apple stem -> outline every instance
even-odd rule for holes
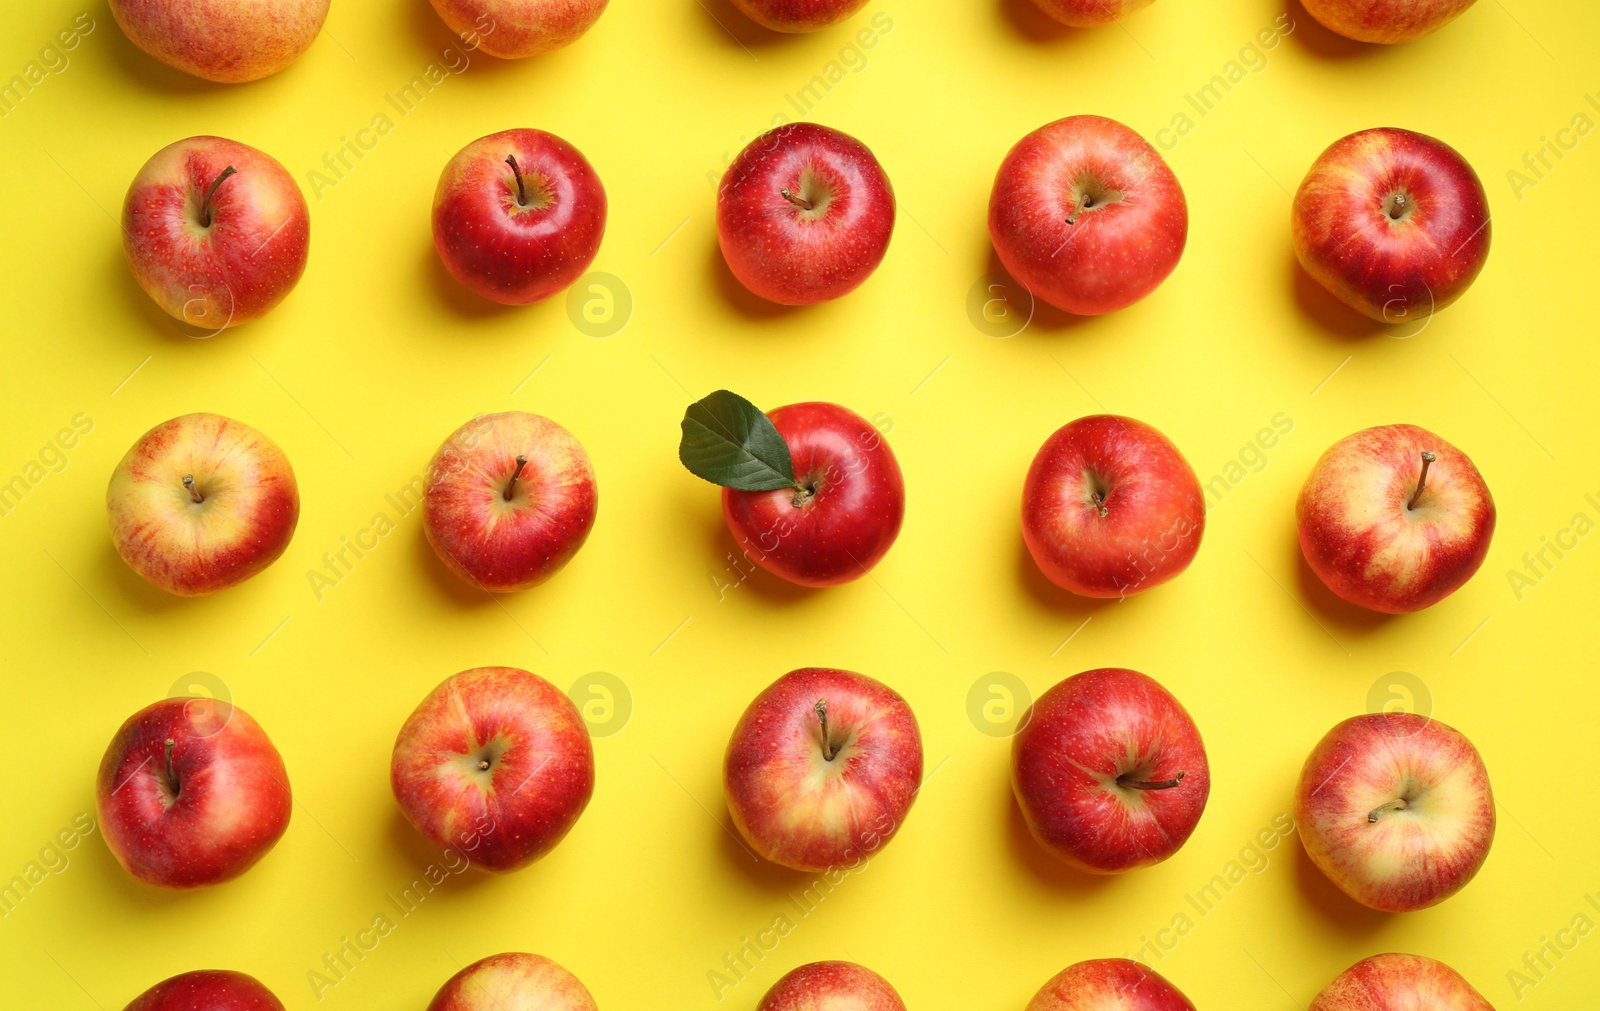
[[[192,474],[185,474],[182,479],[182,483],[185,488],[191,495],[193,502],[198,504],[204,502],[204,496],[198,489]]]
[[[514,155],[508,155],[506,161],[511,167],[517,182],[518,192],[518,202],[519,206],[527,206],[527,200],[524,180],[521,172]]]
[[[1370,824],[1376,824],[1385,812],[1404,810],[1407,806],[1407,801],[1402,798],[1397,798],[1378,807],[1369,812],[1367,819]]]
[[[1118,784],[1125,787],[1143,791],[1171,789],[1180,785],[1185,776],[1185,772],[1179,771],[1173,778],[1161,781],[1133,781],[1128,779],[1126,775],[1117,780]]]
[[[211,215],[211,202],[218,189],[224,181],[236,173],[236,166],[229,165],[220,173],[210,186],[202,205],[200,212],[200,223],[202,227],[210,227],[212,222]]]
[[[1430,464],[1436,460],[1436,455],[1432,452],[1425,450],[1421,452],[1422,465],[1417,488],[1407,503],[1407,509],[1414,509],[1425,488],[1426,479]]]
[[[173,768],[172,761],[175,740],[168,737],[165,741],[165,762],[166,772],[169,784],[175,795],[178,791],[178,782]]]
[[[1104,517],[1108,516],[1109,512],[1108,508],[1104,505],[1105,495],[1103,492],[1095,491],[1092,497],[1094,504],[1099,516]]]
[[[1091,195],[1085,194],[1079,198],[1073,211],[1065,220],[1067,224],[1074,224],[1076,220],[1084,210],[1091,208],[1094,204],[1094,200]]]
[[[1407,200],[1404,193],[1395,193],[1392,198],[1389,214],[1391,220],[1399,220],[1404,216],[1407,206]]]
[[[803,210],[812,210],[814,207],[814,203],[794,193],[787,188],[781,188],[780,193],[784,199]]]
[[[814,706],[814,710],[819,719],[825,759],[831,762],[837,753],[831,741],[828,727],[827,712],[827,703],[825,699],[819,699]]]
[[[525,455],[518,455],[515,459],[517,466],[510,479],[505,489],[503,497],[507,501],[511,501],[516,483],[527,462]]]

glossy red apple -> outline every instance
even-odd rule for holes
[[[746,146],[725,172],[717,196],[718,243],[733,274],[750,290],[765,299],[788,305],[804,305],[841,297],[858,287],[878,266],[886,252],[895,221],[895,199],[888,177],[866,145],[839,130],[799,121],[766,132]]]
[[[1028,134],[1009,151],[996,176],[989,205],[989,232],[996,252],[1009,274],[1037,297],[1062,310],[1082,315],[1104,314],[1133,304],[1151,293],[1175,268],[1185,247],[1188,222],[1186,202],[1176,177],[1154,148],[1130,128],[1105,117],[1082,115],[1055,121]]]
[[[140,287],[169,315],[207,335],[260,318],[288,295],[304,273],[309,248],[309,212],[304,198],[290,174],[273,157],[242,143],[211,136],[196,136],[169,145],[150,157],[130,185],[121,214],[125,256]]]
[[[565,566],[584,544],[593,526],[598,508],[597,488],[590,458],[571,432],[547,418],[522,411],[481,415],[459,427],[441,446],[426,468],[424,500],[424,533],[440,559],[465,582],[490,592],[509,592],[537,586]]]
[[[448,980],[427,1007],[427,1011],[598,1011],[593,997],[578,978],[554,961],[539,955],[523,953],[502,953],[481,960],[463,969]]]
[[[133,714],[116,732],[100,764],[96,787],[98,820],[111,852],[130,874],[150,884],[172,888],[193,888],[221,883],[242,875],[274,846],[287,829],[293,799],[281,757],[255,719],[229,703],[197,697],[164,699]]]
[[[1033,0],[1039,9],[1056,21],[1072,27],[1095,27],[1112,24],[1150,5],[1154,0]]]
[[[173,419],[150,430],[132,446],[112,474],[106,497],[109,527],[118,553],[136,573],[170,593],[186,596],[203,595],[234,585],[264,570],[286,550],[298,523],[299,501],[295,475],[284,452],[268,437],[247,425],[215,414],[197,413]]]
[[[1045,984],[1029,1003],[1024,1011],[1195,1011],[1195,1007],[1176,987],[1155,971],[1130,959],[1113,958],[1084,961],[1070,966]]]
[[[847,19],[865,6],[866,0],[733,0],[734,5],[746,16],[770,30],[787,33],[800,33],[816,31]]]
[[[222,83],[250,82],[278,72],[292,64],[316,39],[329,12],[330,0],[146,0],[110,0],[111,14],[131,41],[157,60],[201,78]]]
[[[495,872],[515,871],[543,857],[567,835],[589,803],[594,788],[595,770],[590,736],[574,704],[549,682],[527,671],[508,667],[480,667],[453,675],[430,692],[402,726],[392,754],[391,788],[408,820],[435,845],[457,851],[473,863]]]
[[[267,987],[248,974],[229,970],[199,970],[183,973],[158,983],[134,999],[123,1011],[285,1011],[285,1006]]]
[[[1044,575],[1060,587],[1087,597],[1124,598],[1162,584],[1186,570],[1197,552],[1204,532],[1205,504],[1198,478],[1176,447],[1157,430],[1131,418],[1094,414],[1068,423],[1046,440],[1030,466],[1023,488],[1022,527],[1025,544]]]
[[[483,51],[503,59],[524,58],[542,54],[572,44],[593,26],[607,7],[608,0],[431,0],[434,9],[448,26],[462,38],[471,40]]]
[[[1183,706],[1155,680],[1137,671],[1104,667],[1066,678],[1039,697],[1022,719],[1012,750],[1012,779],[1015,796],[1031,832],[1046,850],[1078,870],[1093,873],[1117,873],[1158,863],[1176,853],[1194,830],[1206,806],[1210,783],[1206,753],[1196,726]]]
[[[1479,753],[1465,736],[1443,723],[1416,714],[1399,712],[1361,715],[1338,724],[1314,747],[1302,770],[1295,798],[1295,820],[1300,838],[1313,863],[1342,891],[1365,906],[1385,912],[1413,911],[1437,904],[1463,888],[1483,866],[1493,840],[1497,813],[1487,773]]]
[[[1296,509],[1300,547],[1310,567],[1334,594],[1351,603],[1385,613],[1406,613],[1433,605],[1455,591],[1478,570],[1486,556],[1496,523],[1496,506],[1481,475],[1464,452],[1423,428],[1401,424],[1370,428],[1344,438],[1328,449],[1314,466],[1299,496]]]
[[[892,986],[880,975],[858,964],[842,961],[823,961],[803,965],[787,973],[763,997],[755,1011],[906,1011],[906,1006]]]
[[[1297,259],[1309,275],[1343,304],[1383,324],[1425,319],[1456,301],[1478,276],[1488,258],[1491,230],[1486,194],[1476,173],[1461,155],[1441,140],[1403,129],[1385,128],[1360,131],[1336,141],[1314,162],[1291,203],[1292,239]]]
[[[1302,0],[1308,14],[1330,30],[1357,41],[1386,44],[1408,42],[1435,32],[1471,7],[1475,0]]]
[[[593,167],[575,147],[557,136],[536,129],[514,129],[486,136],[466,146],[446,165],[436,189],[432,215],[434,244],[445,267],[461,284],[489,300],[510,305],[532,304],[568,287],[586,271],[598,251],[605,229],[607,209],[606,193]]]
[[[1426,957],[1407,954],[1387,953],[1373,956],[1356,963],[1337,977],[1313,999],[1308,1011],[1494,1011],[1493,1006],[1457,972],[1446,964]]]
[[[892,689],[862,674],[830,668],[803,668],[784,675],[754,698],[735,728],[725,755],[724,788],[733,822],[753,850],[765,859],[801,871],[817,872],[840,867],[855,868],[871,858],[903,825],[921,782],[923,755],[919,727],[907,702]]]

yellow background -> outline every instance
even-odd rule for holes
[[[1600,136],[1584,140],[1519,200],[1506,173],[1581,112],[1600,83],[1600,10],[1585,0],[1484,0],[1437,36],[1397,48],[1360,48],[1324,32],[1291,0],[1295,31],[1204,118],[1185,101],[1284,12],[1282,0],[1161,0],[1117,28],[1053,30],[1021,0],[873,1],[846,25],[798,39],[762,33],[721,0],[620,0],[569,50],[514,64],[477,54],[403,119],[384,100],[457,45],[423,0],[336,0],[324,34],[292,69],[256,85],[209,86],[157,65],[124,40],[101,0],[89,0],[95,30],[0,123],[6,355],[0,374],[0,478],[19,473],[78,411],[94,429],[0,524],[5,589],[2,879],[10,879],[93,802],[94,769],[123,718],[206,671],[267,728],[288,765],[298,803],[286,838],[240,881],[190,895],[135,884],[92,835],[0,922],[4,1006],[117,1009],[158,978],[200,966],[253,972],[294,1008],[319,1007],[306,976],[437,857],[401,820],[386,781],[391,744],[402,719],[443,676],[477,664],[520,664],[565,687],[593,670],[616,675],[632,695],[632,721],[596,744],[598,787],[589,812],[549,859],[512,877],[453,876],[321,1002],[348,1009],[418,1009],[459,965],[507,948],[547,953],[583,977],[603,1008],[750,1009],[784,970],[809,960],[848,956],[887,975],[913,1009],[1016,1008],[1067,963],[1135,951],[1186,912],[1195,929],[1153,963],[1203,1008],[1292,1009],[1358,957],[1398,948],[1448,960],[1500,1007],[1518,1006],[1506,974],[1598,892],[1594,615],[1600,544],[1583,540],[1519,600],[1506,574],[1581,511],[1598,521],[1594,237],[1600,230]],[[1382,703],[1391,682],[1474,740],[1489,767],[1502,818],[1491,856],[1474,883],[1441,907],[1405,916],[1372,915],[1336,894],[1289,840],[1203,919],[1185,902],[1287,809],[1302,758],[1333,723]],[[1186,848],[1160,867],[1092,882],[1053,867],[1022,829],[1007,787],[1008,745],[968,719],[968,689],[997,670],[1040,690],[1099,665],[1130,665],[1164,681],[1195,715],[1215,779],[1209,810]],[[992,265],[984,213],[994,167],[1023,133],[1068,113],[1104,113],[1151,137],[1186,110],[1196,125],[1166,156],[1188,193],[1192,233],[1180,267],[1150,299],[1110,317],[1070,321],[1042,310],[1012,339],[986,337],[968,319],[967,294]],[[718,784],[726,735],[751,696],[785,670],[813,663],[867,671],[903,692],[921,719],[930,778],[901,835],[805,918],[787,904],[806,879],[753,863],[732,838]],[[715,490],[682,471],[674,453],[684,405],[724,385],[766,406],[826,398],[882,421],[907,477],[906,528],[871,580],[800,593],[761,574],[735,586]],[[1479,169],[1495,212],[1489,264],[1469,294],[1421,331],[1381,332],[1334,305],[1297,272],[1288,243],[1288,194],[1327,143],[1379,124],[1443,137]],[[1021,548],[1016,510],[1025,466],[1052,429],[1100,409],[1141,418],[1167,433],[1208,481],[1282,411],[1294,429],[1212,509],[1199,558],[1176,582],[1120,605],[1086,605],[1044,585]],[[719,261],[710,178],[878,13],[894,24],[809,116],[866,141],[893,179],[902,211],[886,261],[853,296],[799,312],[744,297]],[[1316,455],[1351,430],[1402,420],[1434,429],[1474,457],[1499,502],[1499,526],[1482,572],[1440,606],[1392,620],[1357,613],[1333,601],[1297,559],[1292,500]],[[419,472],[443,437],[476,412],[539,411],[570,427],[594,456],[603,505],[587,548],[546,587],[495,601],[462,587],[431,556],[414,513],[318,601],[307,576]],[[241,139],[279,158],[311,199],[313,250],[299,289],[266,319],[207,341],[177,334],[130,279],[113,217],[138,166],[165,143],[201,132]],[[515,125],[548,128],[584,150],[608,186],[611,221],[594,268],[624,279],[635,305],[626,329],[606,340],[579,332],[563,299],[507,311],[468,298],[436,265],[427,216],[439,169],[468,140]],[[177,600],[139,582],[111,549],[102,499],[110,469],[155,422],[198,409],[255,424],[286,448],[299,477],[304,513],[289,552],[261,577],[206,599]],[[38,0],[7,9],[0,77],[20,72],[84,7]],[[1590,936],[1524,997],[1527,1007],[1586,1009],[1600,990],[1600,936]],[[720,1004],[706,974],[786,911],[796,927]],[[320,200],[307,173],[382,111],[395,128]]]

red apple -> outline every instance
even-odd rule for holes
[[[823,961],[803,965],[787,973],[763,997],[755,1011],[906,1011],[906,1006],[892,986],[880,975],[858,964],[841,961]]]
[[[1070,966],[1048,982],[1027,1005],[1026,1011],[1195,1011],[1195,1007],[1176,987],[1155,971],[1130,959],[1112,958],[1084,961]]]
[[[328,14],[331,0],[226,0],[110,0],[111,14],[131,41],[157,60],[198,77],[222,83],[250,82],[277,73],[292,64],[316,39]]]
[[[294,473],[283,451],[269,438],[249,426],[215,414],[195,413],[173,419],[151,429],[134,444],[113,472],[106,494],[109,528],[118,553],[135,572],[170,593],[186,596],[207,594],[234,585],[265,569],[287,549],[299,519],[299,497]]]
[[[259,725],[241,709],[211,698],[167,698],[135,713],[116,732],[99,766],[96,789],[98,820],[112,853],[130,874],[150,884],[172,888],[192,888],[217,884],[240,876],[266,854],[286,832],[293,799],[281,757]]]
[[[1052,687],[1034,702],[1013,739],[1012,778],[1014,793],[1031,832],[1046,850],[1080,871],[1103,874],[1118,873],[1164,861],[1181,847],[1198,824],[1209,795],[1209,766],[1198,730],[1184,707],[1155,680],[1137,671],[1104,667],[1074,675]]]
[[[257,319],[281,302],[299,281],[305,269],[309,243],[309,212],[303,196],[289,173],[273,157],[241,143],[212,136],[196,136],[166,146],[147,161],[130,185],[121,214],[125,254],[140,287],[171,316],[210,334]]]
[[[135,998],[123,1011],[285,1011],[285,1007],[267,987],[248,974],[229,970],[197,970],[174,976],[157,984]]]
[[[1154,0],[1033,0],[1039,9],[1056,21],[1072,27],[1094,27],[1112,24],[1131,14],[1147,7]]]
[[[540,415],[514,411],[480,416],[462,425],[443,443],[430,462],[425,476],[424,525],[427,539],[445,565],[469,583],[490,592],[508,592],[537,586],[565,566],[584,544],[594,524],[598,506],[597,489],[592,464],[582,445],[567,429]]]
[[[444,22],[461,37],[474,40],[478,48],[494,56],[507,59],[535,56],[567,46],[585,34],[597,21],[606,8],[608,0],[431,0],[433,7]]]
[[[1082,115],[1055,121],[1027,135],[1010,150],[997,173],[989,206],[989,230],[996,253],[1009,273],[1035,296],[1064,311],[1084,315],[1102,314],[1126,307],[1150,294],[1176,267],[1186,243],[1188,220],[1185,198],[1176,178],[1154,148],[1130,128],[1105,117]]]
[[[1058,586],[1085,597],[1124,598],[1164,583],[1185,571],[1198,551],[1205,527],[1204,495],[1195,474],[1177,448],[1158,431],[1142,422],[1110,414],[1079,418],[1056,431],[1039,450],[1028,471],[1023,490],[1022,526],[1025,545],[1043,573]]]
[[[437,846],[457,851],[473,863],[499,873],[520,869],[543,857],[565,837],[586,808],[593,793],[595,773],[592,745],[586,728],[574,704],[549,682],[527,671],[508,667],[481,667],[454,674],[429,693],[404,724],[395,743],[391,766],[391,787],[407,819]]]
[[[1496,811],[1488,776],[1480,755],[1464,735],[1442,723],[1416,714],[1395,712],[1361,715],[1337,724],[1313,749],[1302,770],[1295,798],[1295,821],[1303,844],[1313,863],[1339,888],[1361,904],[1384,912],[1411,911],[1437,904],[1463,888],[1485,863],[1494,835]]]
[[[1384,613],[1408,613],[1436,603],[1455,591],[1475,573],[1485,559],[1496,523],[1496,506],[1482,477],[1464,452],[1416,425],[1398,424],[1365,429],[1334,443],[1316,463],[1299,495],[1296,512],[1301,549],[1310,567],[1335,594],[1351,603]]]
[[[734,5],[745,15],[770,30],[788,33],[799,33],[816,31],[847,19],[863,7],[867,0],[733,0]]]
[[[502,953],[481,960],[465,968],[449,979],[428,1005],[427,1011],[598,1011],[593,997],[578,978],[554,961],[538,955],[523,953]]]
[[[1427,317],[1457,300],[1478,276],[1488,256],[1491,230],[1486,194],[1476,173],[1460,154],[1442,141],[1401,128],[1364,129],[1338,140],[1319,156],[1302,182],[1291,206],[1292,236],[1296,256],[1307,273],[1343,304],[1383,324]]]
[[[763,858],[796,870],[814,872],[861,865],[889,841],[905,821],[921,782],[923,755],[919,727],[907,702],[890,688],[862,674],[830,668],[803,668],[783,675],[754,699],[735,728],[725,755],[724,785],[730,813],[741,835]]]
[[[1494,1011],[1493,1006],[1458,973],[1446,964],[1426,957],[1407,954],[1388,953],[1373,956],[1356,963],[1333,980],[1312,1002],[1308,1011]]]
[[[1302,0],[1307,12],[1325,27],[1348,38],[1369,43],[1399,43],[1411,41],[1436,31],[1471,7],[1475,0]]]
[[[444,266],[461,284],[487,299],[507,305],[531,304],[566,288],[586,271],[600,247],[607,218],[607,196],[593,167],[575,147],[557,136],[536,129],[514,129],[486,136],[466,146],[447,163],[436,189],[432,215],[434,243]]]
[[[747,145],[727,169],[717,193],[717,226],[719,245],[732,273],[751,291],[767,300],[790,305],[805,305],[840,297],[859,287],[883,260],[895,223],[895,199],[889,179],[866,145],[839,130],[799,121],[766,132]]]

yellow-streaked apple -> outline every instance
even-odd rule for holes
[[[507,952],[484,958],[464,968],[445,983],[427,1007],[427,1011],[597,1011],[597,1005],[589,991],[576,976],[551,959],[531,953]]]
[[[1370,43],[1389,44],[1408,42],[1435,32],[1470,8],[1476,0],[1303,0],[1307,13],[1328,29],[1353,40]]]
[[[503,59],[519,59],[543,54],[572,44],[592,28],[606,9],[608,0],[431,0],[434,9],[450,29],[483,51]]]
[[[1457,972],[1445,963],[1422,956],[1398,953],[1384,953],[1361,960],[1340,974],[1312,1000],[1308,1011],[1494,1011],[1492,1005]]]
[[[1033,0],[1037,7],[1055,21],[1068,26],[1082,28],[1110,25],[1149,6],[1154,0]]]
[[[192,75],[220,83],[243,83],[267,77],[288,67],[315,41],[330,9],[330,0],[110,0],[110,12],[129,39],[153,58]]]
[[[844,961],[821,961],[800,966],[783,976],[763,997],[755,1011],[906,1011],[905,1005],[893,987],[882,976],[858,964]]]
[[[1070,966],[1047,982],[1028,1004],[1025,1011],[1195,1011],[1195,1007],[1176,987],[1157,972],[1133,960],[1122,958],[1108,958],[1083,961]]]

